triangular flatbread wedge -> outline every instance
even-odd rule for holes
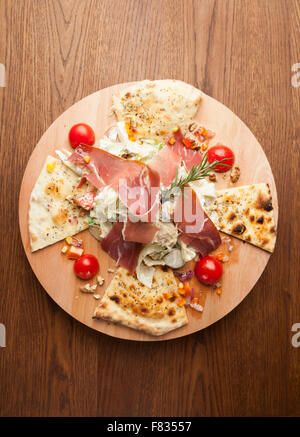
[[[75,205],[71,199],[85,193],[89,189],[86,183],[82,188],[78,189],[78,176],[71,169],[67,167],[59,160],[49,155],[31,193],[29,204],[29,229],[31,249],[35,251],[57,242],[68,236],[71,236],[87,228],[88,228],[86,213],[82,208]]]
[[[206,201],[204,207],[207,214],[214,223],[218,230],[243,240],[270,252],[274,251],[276,239],[276,229],[270,189],[268,183],[259,183],[251,185],[220,190],[216,192],[217,198],[213,201]]]
[[[108,287],[100,304],[95,310],[94,317],[121,324],[134,329],[156,336],[162,335],[170,331],[178,328],[188,323],[185,307],[178,306],[176,300],[179,295],[177,293],[177,284],[175,278],[171,269],[164,267],[156,267],[153,281],[152,288],[147,287],[138,281],[135,274],[133,275],[125,269],[120,267]]]
[[[134,129],[134,134],[136,138],[145,138],[159,140],[163,140],[167,135],[171,134],[173,128],[179,126],[184,133],[186,131],[197,111],[201,101],[201,91],[190,85],[178,80],[160,80],[152,81],[146,80],[137,83],[126,88],[119,93],[113,96],[113,109],[116,114],[119,121],[124,121],[130,124]]]

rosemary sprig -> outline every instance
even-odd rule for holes
[[[171,196],[174,189],[179,188],[183,193],[184,188],[188,183],[196,181],[204,178],[210,175],[217,165],[220,165],[229,167],[229,165],[223,162],[231,158],[225,158],[221,160],[215,160],[211,163],[208,162],[207,151],[203,156],[200,164],[191,167],[191,168],[187,175],[179,177],[178,172],[178,168],[176,171],[176,175],[174,180],[168,189],[162,192],[162,202]]]

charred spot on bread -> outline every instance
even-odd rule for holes
[[[118,304],[120,303],[120,298],[116,295],[114,295],[110,297],[110,301],[111,300]]]
[[[231,212],[228,217],[228,221],[229,219],[230,221],[234,220],[235,217],[236,219],[236,214],[233,212]]]
[[[172,308],[168,311],[168,315],[171,316],[175,315],[175,311],[174,308]]]
[[[160,268],[165,272],[169,271],[168,270],[168,267],[165,265],[164,265]]]
[[[241,235],[245,232],[246,228],[247,227],[243,224],[238,224],[233,227],[232,232],[237,233],[235,234]]]
[[[276,231],[275,226],[272,226],[270,229],[271,234],[272,233],[275,233]]]
[[[255,218],[252,214],[250,217],[250,221],[253,222]]]
[[[264,220],[264,217],[263,216],[259,217],[256,221],[256,223],[263,224]]]
[[[262,192],[259,192],[256,201],[256,205],[257,209],[262,209],[266,211],[271,211],[273,208],[272,204],[272,200],[270,196],[266,197],[264,196]]]

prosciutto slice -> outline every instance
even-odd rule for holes
[[[104,186],[109,185],[118,193],[121,200],[128,208],[132,214],[142,217],[144,221],[153,221],[159,208],[159,201],[160,179],[159,174],[145,164],[138,161],[122,159],[103,150],[92,146],[80,145],[69,158],[70,161],[79,164],[84,165],[90,172],[85,176],[95,187],[101,190]]]
[[[185,147],[185,146],[182,140],[184,139],[184,138],[180,129],[178,129],[178,131],[173,133],[173,136],[175,140],[175,142],[173,146],[168,145],[168,143],[166,143],[168,147],[169,148],[178,156],[179,156],[184,163],[188,171],[190,170],[192,166],[200,164],[202,160],[202,155],[200,152],[190,148]]]
[[[181,161],[181,155],[173,151],[171,147],[165,146],[148,162],[148,166],[153,170],[159,173],[160,177],[160,180],[164,187],[169,186],[174,179],[176,175],[176,171],[180,165]]]
[[[138,261],[139,254],[142,248],[142,244],[137,242],[125,241],[123,238],[122,232],[124,224],[123,222],[116,222],[110,231],[105,238],[101,241],[101,246],[103,250],[107,253],[120,265],[128,270],[133,273],[137,265]]]
[[[179,238],[186,244],[196,249],[203,257],[208,255],[209,253],[218,248],[221,243],[221,239],[217,229],[203,210],[197,196],[191,187],[186,187],[184,191],[184,196],[178,197],[175,206],[173,219],[181,233],[180,233]]]
[[[158,229],[155,225],[145,222],[141,222],[141,221],[134,223],[129,220],[124,223],[123,233],[123,237],[125,241],[138,242],[138,243],[147,244],[152,242],[156,233]]]

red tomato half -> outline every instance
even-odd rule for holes
[[[79,144],[92,145],[95,143],[95,135],[93,129],[88,125],[84,123],[80,123],[75,125],[71,128],[71,129],[69,133],[69,139],[70,145],[74,148],[76,148]]]
[[[230,148],[221,144],[217,144],[209,149],[207,154],[208,160],[210,164],[215,160],[219,161],[226,158],[226,160],[222,163],[227,165],[216,165],[215,170],[218,174],[219,173],[225,172],[231,169],[234,163],[234,158],[235,160],[234,154]]]
[[[220,279],[222,275],[223,271],[222,265],[219,260],[211,256],[207,256],[197,261],[195,268],[195,274],[198,280],[204,284],[209,285],[216,283]]]
[[[74,263],[74,271],[76,275],[80,278],[85,280],[90,279],[96,275],[99,270],[99,264],[97,258],[93,255],[89,254],[85,254]]]

